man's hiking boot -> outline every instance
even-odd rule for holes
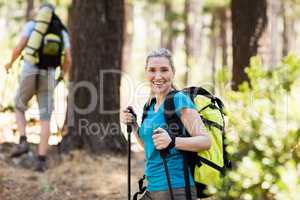
[[[34,170],[34,171],[39,172],[44,172],[46,169],[46,157],[44,156],[38,156]]]
[[[39,172],[44,172],[46,169],[46,162],[44,161],[37,161],[36,165],[34,169],[34,171]]]
[[[19,144],[18,144],[11,154],[11,158],[13,158],[18,157],[26,153],[28,153],[29,149],[29,143],[28,145],[27,141],[23,141]]]

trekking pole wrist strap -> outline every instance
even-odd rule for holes
[[[176,139],[177,138],[173,135],[169,135],[171,139],[171,141],[168,146],[167,149],[170,149],[175,147]]]

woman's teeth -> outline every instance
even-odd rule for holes
[[[164,82],[154,82],[152,83],[156,86],[160,86],[164,84]]]

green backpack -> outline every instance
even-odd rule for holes
[[[37,66],[41,69],[47,69],[51,67],[55,68],[56,67],[61,66],[62,60],[64,58],[63,47],[63,40],[62,31],[66,29],[59,18],[55,13],[52,7],[46,6],[40,8],[34,21],[35,22],[35,26],[29,38],[23,54],[23,59],[32,64]]]
[[[214,195],[207,190],[210,185],[216,188],[220,188],[222,181],[222,176],[224,176],[226,168],[230,168],[231,164],[227,157],[225,142],[225,132],[224,109],[224,105],[220,99],[211,94],[203,88],[199,87],[189,87],[181,91],[191,98],[203,122],[207,129],[211,139],[211,147],[209,150],[196,152],[182,151],[184,159],[187,163],[195,183],[197,191],[197,195],[199,198]],[[174,90],[168,94],[164,103],[165,117],[169,129],[169,133],[177,136],[186,137],[190,137],[189,133],[185,129],[180,119],[175,112],[175,107],[173,99],[174,95],[179,91]],[[185,166],[185,175],[186,187],[189,186],[188,171]],[[186,188],[186,193],[190,190]]]

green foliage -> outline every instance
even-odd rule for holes
[[[204,0],[203,3],[203,8],[204,12],[211,12],[219,8],[222,8],[229,7],[231,1],[229,0]]]
[[[274,199],[297,199],[300,195],[300,162],[300,128],[299,109],[297,105],[299,98],[300,81],[298,77],[300,73],[300,58],[294,55],[290,54],[273,70],[269,71],[262,68],[262,64],[259,57],[252,57],[250,65],[246,70],[250,80],[250,84],[246,83],[241,85],[239,91],[226,91],[224,98],[227,100],[228,111],[228,124],[227,131],[228,145],[227,150],[231,156],[233,163],[233,169],[229,171],[225,178],[223,190],[218,194],[220,199],[253,199],[257,200]],[[218,80],[225,86],[229,76],[223,72],[217,76]]]
[[[49,182],[48,178],[44,177],[40,179],[40,185],[39,189],[44,193],[49,193],[58,191],[57,190],[57,188]]]

